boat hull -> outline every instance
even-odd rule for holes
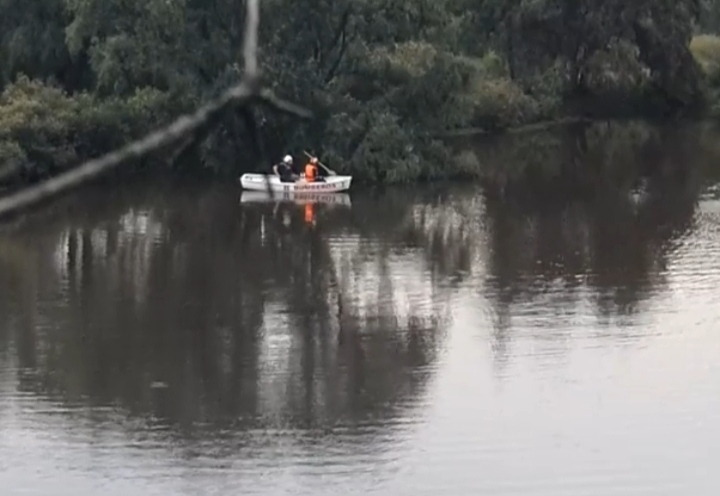
[[[346,191],[351,187],[352,176],[327,176],[323,182],[305,182],[303,178],[291,183],[281,182],[279,177],[274,175],[256,174],[247,173],[241,176],[240,181],[243,189],[251,191],[268,191],[268,185],[271,192],[278,193],[292,193],[296,194],[309,193],[336,193]]]
[[[300,205],[315,203],[334,205],[350,206],[352,205],[349,193],[340,192],[336,193],[317,193],[313,192],[297,193],[275,192],[271,194],[264,190],[262,191],[242,191],[240,203],[244,204],[285,202]]]

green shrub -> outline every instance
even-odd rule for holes
[[[0,154],[4,164],[11,161],[22,166],[13,168],[19,170],[26,179],[34,179],[55,173],[76,165],[82,160],[103,154],[141,136],[159,126],[177,112],[169,95],[154,89],[140,89],[127,99],[115,98],[100,100],[84,93],[70,97],[59,89],[20,75],[14,83],[6,87],[0,97]]]
[[[712,35],[697,35],[691,40],[690,47],[691,52],[713,85],[720,85],[720,36]]]
[[[709,114],[715,116],[720,116],[720,36],[712,35],[699,35],[692,38],[690,49],[695,59],[702,69],[707,79],[707,83],[705,99],[706,99]]]
[[[56,169],[62,169],[77,161],[77,156],[71,144],[77,123],[77,103],[60,90],[22,76],[4,90],[0,98],[0,141],[14,142],[21,148],[22,156],[33,165],[35,175],[44,175]]]
[[[462,92],[472,75],[474,69],[468,64],[446,53],[438,53],[433,60],[433,65],[420,76],[410,79],[405,85],[398,89],[390,100],[393,108],[402,117],[403,123],[422,127],[429,130],[445,129],[451,127],[461,127],[467,124],[466,120],[458,110],[455,97]]]
[[[417,78],[422,76],[432,69],[439,51],[430,43],[412,41],[396,44],[391,47],[384,47],[370,53],[369,59],[369,67],[388,77],[390,81],[399,82],[405,82],[412,78]]]
[[[370,123],[363,140],[348,163],[352,173],[372,182],[403,182],[417,179],[421,172],[419,159],[412,149],[414,140],[411,132],[400,124],[398,116],[387,111],[376,111],[369,119]]]
[[[137,89],[127,100],[117,97],[99,100],[83,94],[76,99],[78,116],[77,134],[75,143],[84,157],[98,156],[142,136],[166,123],[177,112],[172,109],[173,101],[168,94],[152,88]]]
[[[9,140],[2,140],[0,143],[0,182],[4,181],[21,173],[29,167],[29,161],[23,149],[17,142]]]
[[[355,141],[358,146],[351,151],[334,147],[323,155],[329,163],[337,165],[342,172],[354,175],[361,182],[379,182],[393,184],[445,178],[456,176],[458,172],[449,148],[442,141],[428,138],[426,134],[417,127],[403,125],[402,120],[388,109],[378,109],[371,110],[370,114],[355,120],[347,115],[334,120],[338,130],[343,129],[349,138],[344,143],[349,144]],[[350,161],[342,162],[343,156],[350,156]]]
[[[465,57],[459,56],[458,59],[463,61],[472,66],[475,70],[475,76],[495,79],[500,78],[508,78],[509,74],[507,66],[507,61],[494,50],[488,50],[482,57],[478,58]]]
[[[480,176],[481,170],[481,164],[477,155],[472,150],[463,150],[453,157],[453,165],[457,174],[461,176],[466,176],[475,177]]]
[[[502,129],[531,122],[537,119],[540,113],[539,105],[534,99],[523,92],[518,85],[507,79],[491,79],[477,78],[472,81],[463,97],[465,106],[472,109],[472,125],[492,130]]]
[[[548,113],[538,101],[524,92],[520,87],[508,78],[506,62],[495,52],[490,51],[480,58],[461,56],[441,51],[426,43],[409,42],[395,46],[393,50],[382,49],[373,53],[369,67],[376,72],[367,76],[382,81],[391,81],[391,89],[384,92],[382,96],[389,104],[403,125],[418,126],[428,131],[477,127],[495,130],[531,122]],[[557,102],[553,101],[545,107],[556,108]]]
[[[596,51],[588,61],[585,68],[586,78],[586,83],[592,93],[599,96],[611,94],[627,95],[629,97],[640,96],[650,81],[650,71],[639,61],[639,50],[635,45],[622,41],[613,43],[604,50]]]

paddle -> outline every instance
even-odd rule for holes
[[[332,176],[336,176],[337,174],[336,172],[332,170],[328,167],[318,160],[318,164],[324,168],[328,173],[328,175]],[[305,155],[309,158],[313,158],[313,155],[310,154],[306,151],[304,151]]]

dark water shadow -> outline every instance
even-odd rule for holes
[[[434,305],[429,290],[424,311],[412,312],[394,301],[395,294],[391,245],[367,244],[342,263],[332,240],[365,228],[352,225],[355,211],[341,206],[315,205],[315,221],[308,224],[303,205],[240,205],[238,189],[229,185],[144,184],[118,191],[94,188],[44,216],[40,212],[22,227],[0,237],[0,313],[0,346],[17,364],[18,390],[64,406],[66,417],[86,417],[90,412],[111,412],[191,438],[201,429],[203,436],[257,429],[298,429],[317,431],[363,425],[393,430],[391,419],[421,401],[442,341],[448,313],[442,304]],[[385,208],[387,222],[368,229],[379,240],[406,219],[407,205]],[[359,272],[365,303],[343,290]],[[101,413],[96,420],[99,425],[109,420]],[[422,239],[413,244],[422,252]]]
[[[506,360],[513,338],[512,316],[525,312],[546,313],[549,308],[556,309],[558,326],[587,302],[592,305],[597,332],[615,338],[633,327],[627,325],[644,314],[647,303],[669,290],[667,266],[682,243],[697,227],[697,204],[706,185],[716,180],[718,151],[712,144],[718,131],[695,127],[654,127],[639,123],[606,123],[567,129],[544,143],[546,171],[542,173],[532,167],[532,144],[525,143],[525,156],[511,172],[489,162],[489,170],[484,178],[488,235],[488,274],[485,280],[496,320],[494,334],[498,361]],[[535,330],[538,336],[551,330]],[[552,320],[542,325],[552,327]]]

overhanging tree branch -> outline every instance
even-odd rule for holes
[[[304,118],[309,118],[313,115],[302,107],[282,100],[261,85],[257,57],[259,17],[259,0],[245,0],[246,11],[244,40],[242,50],[244,61],[244,73],[240,82],[215,99],[201,107],[194,113],[182,116],[169,125],[106,155],[88,161],[69,171],[0,199],[0,217],[19,211],[86,182],[132,159],[138,159],[162,148],[179,143],[186,145],[194,140],[208,126],[214,124],[223,112],[233,106],[246,106],[258,103],[263,103],[278,111]]]
[[[339,68],[345,54],[348,44],[348,37],[347,32],[350,15],[352,11],[352,7],[350,4],[343,14],[337,28],[331,45],[331,49],[339,45],[338,52],[334,62],[327,71],[324,79],[326,84],[330,82],[335,76]]]

